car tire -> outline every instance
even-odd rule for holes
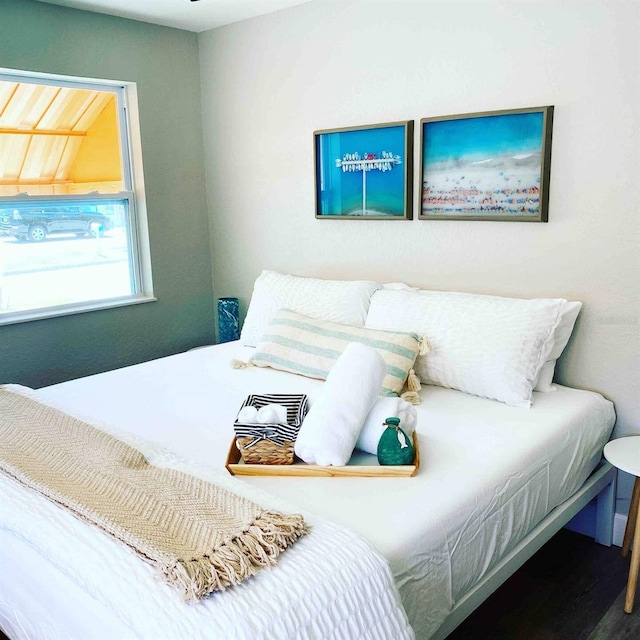
[[[45,240],[47,233],[46,228],[42,225],[36,224],[29,227],[28,235],[28,239],[33,242],[41,242]]]

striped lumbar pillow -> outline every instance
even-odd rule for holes
[[[373,330],[314,319],[288,310],[280,309],[268,326],[250,360],[251,364],[262,367],[269,367],[313,378],[325,379],[333,365],[349,343],[358,342],[375,348],[387,363],[387,374],[383,381],[381,395],[399,395],[418,354],[425,351],[426,342],[414,333]]]

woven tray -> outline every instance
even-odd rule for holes
[[[347,466],[330,466],[308,465],[295,457],[293,464],[276,465],[248,464],[242,460],[240,452],[237,447],[235,438],[231,443],[227,457],[225,467],[231,475],[254,476],[303,476],[326,477],[414,477],[418,471],[420,464],[420,455],[417,436],[414,432],[413,441],[416,455],[413,465],[385,466],[379,465],[376,456],[356,450]]]

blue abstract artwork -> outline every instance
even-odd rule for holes
[[[438,218],[509,219],[546,221],[547,215],[552,106],[533,109],[422,120],[422,197],[421,218]]]
[[[412,145],[413,123],[403,122],[357,128],[315,132],[316,172],[316,217],[327,217],[389,219],[406,219],[411,217],[412,198],[410,191],[412,164]]]

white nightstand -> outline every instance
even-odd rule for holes
[[[632,613],[640,566],[640,511],[639,507],[640,499],[640,436],[630,436],[614,440],[606,444],[604,448],[604,456],[610,463],[619,469],[635,476],[635,480],[623,542],[622,553],[626,557],[633,538],[633,547],[624,609],[626,613]]]

